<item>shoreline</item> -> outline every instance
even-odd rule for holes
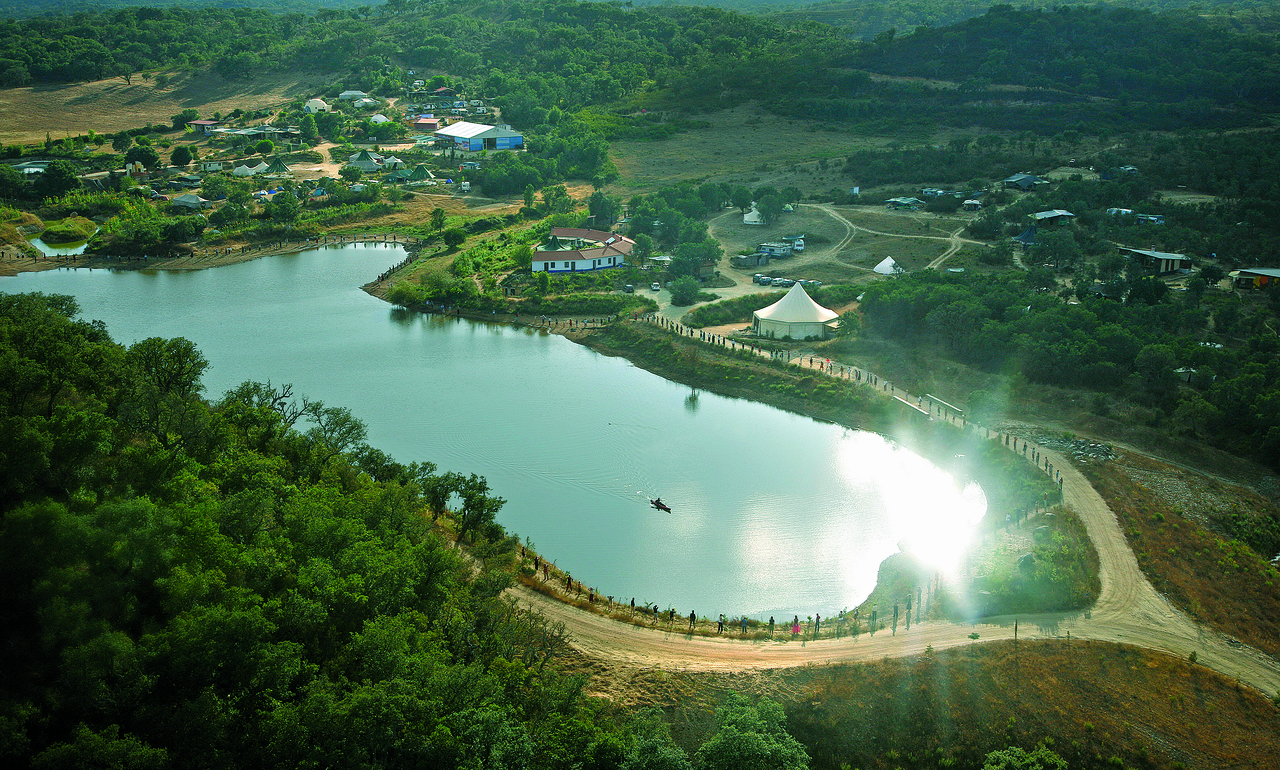
[[[420,238],[395,234],[349,235],[326,236],[298,241],[279,241],[256,245],[242,244],[195,250],[188,254],[162,257],[119,257],[93,254],[29,256],[25,251],[16,256],[11,253],[10,246],[0,251],[0,277],[16,276],[20,273],[67,269],[148,270],[198,270],[238,264],[265,257],[289,255],[324,247],[362,243],[383,243],[397,245],[407,249],[424,242]]]

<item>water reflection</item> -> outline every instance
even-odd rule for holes
[[[211,398],[247,379],[292,384],[298,394],[349,408],[369,425],[369,442],[404,462],[431,460],[444,470],[481,474],[507,502],[499,518],[509,530],[529,538],[546,557],[604,593],[705,614],[825,615],[859,603],[874,586],[878,565],[902,543],[942,569],[951,565],[985,506],[981,491],[875,434],[852,431],[743,400],[724,398],[656,377],[623,359],[600,355],[541,329],[394,310],[357,288],[404,257],[399,248],[344,246],[187,273],[80,271],[30,273],[0,280],[0,290],[76,294],[86,318],[103,320],[123,345],[158,334],[191,338],[212,363],[205,381]],[[673,506],[670,514],[648,507],[656,496]]]
[[[685,398],[685,406],[688,411],[692,413],[698,411],[699,401],[698,399],[699,395],[697,389],[692,389],[690,393]]]
[[[83,241],[54,244],[47,243],[40,238],[36,238],[27,241],[34,247],[46,256],[65,256],[82,254],[87,249],[87,241]]]

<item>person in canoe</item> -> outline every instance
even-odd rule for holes
[[[650,501],[653,508],[664,511],[669,513],[673,510],[659,498],[655,499],[651,499]]]

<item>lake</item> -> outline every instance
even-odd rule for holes
[[[905,542],[943,569],[949,567],[987,506],[981,491],[877,434],[846,429],[749,401],[695,391],[541,330],[403,311],[366,294],[359,287],[405,256],[400,246],[385,244],[346,244],[201,271],[58,270],[0,279],[0,291],[62,293],[76,295],[85,318],[103,320],[116,340],[126,345],[151,336],[185,337],[196,343],[211,363],[204,381],[210,398],[247,379],[293,384],[295,393],[347,408],[369,425],[368,442],[404,462],[430,460],[442,469],[482,475],[507,502],[497,519],[552,561],[604,595],[709,616],[829,615],[860,603],[873,589],[878,564]],[[647,498],[661,496],[674,511],[652,510]]]

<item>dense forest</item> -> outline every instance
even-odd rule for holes
[[[1047,133],[1074,124],[1112,132],[1137,128],[1231,127],[1258,123],[1256,108],[1272,108],[1278,84],[1274,30],[1265,22],[1233,26],[1185,12],[1158,13],[1101,7],[1017,10],[1005,5],[953,27],[897,34],[892,29],[861,43],[837,27],[801,20],[781,21],[710,8],[526,0],[467,3],[450,0],[423,7],[404,2],[280,15],[249,9],[144,8],[89,12],[0,23],[0,82],[8,85],[132,76],[154,70],[208,66],[229,78],[243,78],[269,67],[329,71],[346,85],[388,96],[401,94],[408,69],[446,74],[493,98],[513,123],[539,122],[539,111],[575,112],[589,105],[621,105],[628,113],[656,98],[673,98],[694,112],[758,99],[778,113],[879,131],[940,124]],[[959,89],[870,78],[868,73],[951,79]],[[992,88],[1000,83],[1031,89],[1033,96]]]

